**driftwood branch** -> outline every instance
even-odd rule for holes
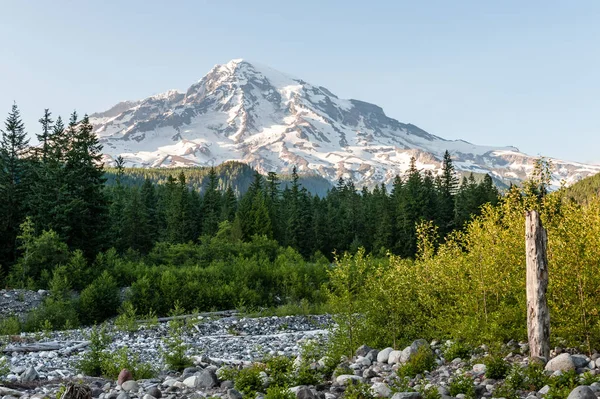
[[[65,355],[69,355],[74,352],[89,345],[90,341],[79,341],[75,342],[71,341],[65,342],[52,342],[38,343],[19,345],[7,345],[1,352],[8,353],[17,352],[22,353],[26,353],[48,351],[60,351],[61,354]]]
[[[221,317],[233,316],[239,312],[235,310],[227,310],[225,311],[207,312],[203,313],[182,315],[179,316],[163,317],[156,319],[150,319],[136,320],[137,323],[150,323],[156,321],[162,323],[174,320],[179,320],[188,319],[194,317],[210,317],[214,316]]]

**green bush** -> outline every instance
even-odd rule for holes
[[[548,378],[545,373],[543,365],[536,363],[532,363],[524,367],[517,365],[515,365],[511,368],[506,377],[505,382],[509,387],[516,390],[521,389],[532,391],[536,391],[540,389],[548,383]]]
[[[496,386],[493,392],[493,397],[496,398],[515,399],[519,399],[520,396],[516,388],[514,388],[510,383],[504,382]]]
[[[256,393],[264,391],[263,384],[260,374],[263,371],[265,371],[265,366],[258,364],[254,364],[250,366],[242,369],[235,375],[234,382],[235,388],[242,393],[251,397],[255,397]]]
[[[577,374],[574,370],[570,370],[556,376],[553,376],[548,379],[548,383],[550,387],[550,389],[544,398],[551,399],[566,399],[572,390],[579,385],[579,378]]]
[[[4,377],[8,374],[10,370],[9,369],[8,362],[6,358],[7,357],[2,356],[1,358],[0,356],[0,381],[2,381]]]
[[[390,385],[389,386],[390,390],[394,393],[411,392],[415,392],[414,388],[410,386],[411,379],[408,377],[399,377],[401,378],[394,379]]]
[[[133,332],[137,331],[139,327],[137,321],[137,315],[136,310],[131,302],[127,301],[122,304],[119,312],[119,316],[115,320],[115,325],[120,331],[127,332]]]
[[[287,387],[276,385],[268,388],[266,392],[265,399],[295,399],[296,395],[290,391]]]
[[[580,381],[581,385],[588,385],[588,386],[596,382],[600,382],[600,375],[594,375],[590,372],[589,371],[584,373],[580,376]]]
[[[484,358],[484,363],[486,367],[486,377],[492,379],[499,380],[505,378],[510,368],[509,363],[500,356],[496,355],[491,355]]]
[[[116,380],[121,370],[126,369],[131,372],[134,380],[154,378],[153,377],[157,374],[151,364],[141,362],[138,355],[131,353],[127,347],[123,347],[112,353],[104,353],[101,366],[102,372],[102,376],[109,379]]]
[[[421,345],[409,360],[408,362],[398,368],[397,373],[399,377],[414,377],[418,374],[421,374],[427,371],[431,371],[436,366],[434,354],[428,345]]]
[[[470,357],[472,351],[472,347],[460,341],[453,341],[447,346],[443,352],[444,353],[444,357],[447,361],[451,361],[459,357],[462,360],[468,360]]]
[[[21,333],[22,329],[21,322],[17,316],[11,316],[0,320],[0,335],[17,335]]]
[[[449,388],[449,392],[451,396],[455,397],[459,394],[464,394],[468,398],[474,398],[475,394],[474,385],[472,379],[465,375],[460,375],[454,377],[450,383]]]
[[[89,338],[90,342],[89,351],[84,354],[78,365],[79,370],[84,374],[88,376],[97,377],[102,376],[105,359],[106,355],[105,350],[112,339],[108,334],[105,327],[100,328],[94,327],[91,331]]]
[[[82,291],[79,299],[80,313],[81,320],[86,324],[90,324],[104,321],[108,318],[117,314],[120,303],[120,291],[115,281],[109,273],[105,271],[87,287]]]
[[[290,383],[292,379],[291,374],[293,371],[293,364],[292,360],[288,357],[282,356],[276,356],[274,357],[270,357],[265,360],[266,370],[270,378],[270,386],[287,387]]]
[[[421,381],[421,389],[420,387],[419,391],[421,394],[423,399],[441,399],[441,395],[437,387],[433,385],[427,387],[428,382],[426,381]]]
[[[371,385],[364,383],[354,383],[347,386],[342,398],[351,399],[374,399],[374,396],[371,390]]]
[[[315,385],[322,381],[325,374],[329,374],[332,373],[336,366],[336,362],[334,362],[332,357],[326,355],[326,347],[322,342],[315,340],[307,340],[301,347],[299,356],[300,358],[300,362],[297,368],[293,384],[296,385]],[[318,369],[312,365],[317,362],[322,358],[327,360],[324,368]]]
[[[79,316],[74,301],[70,300],[56,300],[52,296],[44,300],[43,305],[31,311],[27,316],[25,323],[25,331],[42,331],[49,328],[53,330],[69,329],[76,328],[80,325],[79,320]]]

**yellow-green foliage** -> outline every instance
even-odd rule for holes
[[[427,221],[416,228],[419,238],[419,253],[414,261],[390,256],[386,259],[373,259],[359,251],[354,257],[346,255],[338,259],[330,274],[329,299],[341,328],[333,339],[348,355],[362,343],[378,346],[392,345],[397,347],[417,338],[457,338],[473,344],[526,338],[525,243],[525,211],[531,209],[537,209],[548,232],[549,287],[548,298],[551,311],[551,339],[564,339],[568,345],[586,344],[586,350],[600,343],[600,296],[597,292],[600,282],[598,249],[600,245],[600,198],[591,199],[585,206],[560,202],[560,194],[551,194],[543,197],[530,186],[526,188],[524,196],[516,187],[508,192],[498,206],[484,206],[481,215],[470,222],[463,231],[453,233],[438,246],[436,229]]]

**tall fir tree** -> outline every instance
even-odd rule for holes
[[[0,264],[6,266],[10,264],[15,260],[16,252],[16,239],[20,225],[24,217],[27,188],[27,164],[25,158],[28,148],[28,140],[18,106],[14,104],[5,122],[4,129],[0,130],[1,134],[0,145],[0,203],[3,203],[0,207]]]
[[[64,226],[63,231],[67,242],[72,249],[81,249],[89,259],[106,247],[107,241],[107,228],[109,212],[108,201],[104,188],[105,178],[101,152],[102,148],[94,132],[87,115],[78,123],[76,119],[78,115],[74,112],[67,130],[69,139],[65,165],[65,175],[68,192],[67,202],[63,211],[67,218],[68,226]]]

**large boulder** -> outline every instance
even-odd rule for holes
[[[313,390],[308,387],[304,386],[301,386],[296,392],[296,399],[317,399],[317,396]]]
[[[589,358],[588,358],[584,355],[576,354],[571,356],[576,368],[580,368],[587,367],[589,362]]]
[[[401,353],[400,357],[399,362],[403,364],[408,362],[412,356],[416,353],[416,350],[411,346],[406,347]]]
[[[212,388],[218,386],[219,382],[218,378],[214,370],[210,369],[205,369],[199,374],[196,387],[208,388]]]
[[[388,364],[398,364],[400,361],[402,355],[402,351],[394,350],[389,353],[388,362]]]
[[[576,367],[571,355],[567,353],[563,353],[551,359],[546,365],[545,369],[552,372],[559,371],[566,371],[575,370]]]
[[[21,381],[24,382],[31,382],[39,379],[39,375],[37,371],[34,367],[28,367],[21,375]]]
[[[383,363],[387,363],[389,358],[390,353],[394,350],[393,348],[389,347],[380,351],[377,356],[377,362]]]
[[[122,386],[125,381],[128,381],[133,379],[132,373],[127,369],[122,369],[118,376],[118,380],[117,381],[118,385]]]
[[[366,345],[361,345],[356,351],[355,355],[358,356],[364,357],[373,349]]]
[[[122,390],[126,392],[137,392],[139,389],[139,387],[136,381],[132,380],[127,380],[129,381],[125,381],[121,386]]]
[[[592,390],[587,386],[578,386],[570,393],[567,399],[597,399],[596,396]]]
[[[392,392],[388,385],[386,383],[382,382],[375,382],[371,387],[371,391],[375,397],[385,398],[389,398],[391,396]]]

